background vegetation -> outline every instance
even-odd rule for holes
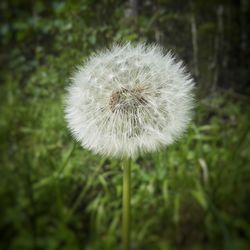
[[[195,1],[168,0],[124,1],[119,0],[45,1],[8,0],[0,3],[1,15],[0,38],[1,42],[0,129],[0,249],[23,250],[36,249],[59,250],[106,250],[119,249],[120,243],[122,180],[120,162],[94,155],[74,142],[67,129],[63,116],[63,99],[70,74],[76,65],[84,60],[97,49],[107,46],[115,41],[134,41],[157,42],[174,51],[185,61],[197,82],[197,104],[194,120],[185,136],[177,143],[157,153],[138,158],[132,167],[132,202],[133,224],[132,241],[133,249],[156,250],[191,250],[208,249],[245,250],[250,249],[250,210],[249,89],[250,58],[249,47],[249,4],[247,0],[235,1],[217,0]]]

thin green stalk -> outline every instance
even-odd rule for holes
[[[129,250],[130,246],[130,199],[131,179],[131,159],[129,159],[124,162],[123,173],[123,235],[122,233],[123,239],[123,249],[125,250]]]

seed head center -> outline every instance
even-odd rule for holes
[[[122,110],[127,112],[132,109],[136,110],[139,106],[144,105],[142,106],[146,105],[147,101],[146,100],[143,96],[143,91],[144,89],[140,86],[131,89],[125,88],[120,89],[122,90],[113,91],[113,92],[110,97],[109,102],[109,107],[112,112],[114,112],[117,110]]]

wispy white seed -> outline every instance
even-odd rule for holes
[[[193,95],[194,83],[192,78],[183,65],[182,61],[177,61],[172,52],[165,53],[161,47],[155,45],[147,46],[143,44],[132,45],[128,43],[124,45],[115,45],[111,48],[100,52],[90,58],[85,64],[81,65],[73,75],[71,84],[68,88],[65,110],[65,115],[69,128],[76,139],[81,142],[82,146],[94,152],[110,156],[125,157],[135,157],[140,153],[154,151],[161,147],[172,143],[182,135],[190,120],[193,106]]]

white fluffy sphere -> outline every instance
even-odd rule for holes
[[[127,157],[134,157],[143,152],[154,151],[161,147],[172,143],[182,134],[191,118],[191,112],[193,105],[193,92],[194,84],[190,74],[186,72],[182,62],[177,60],[171,53],[164,53],[163,49],[155,45],[147,46],[143,44],[132,45],[127,43],[126,45],[115,45],[110,49],[100,52],[93,56],[83,65],[79,66],[77,70],[73,75],[71,85],[69,86],[66,100],[65,115],[68,125],[74,136],[84,147],[98,153],[110,156]]]

